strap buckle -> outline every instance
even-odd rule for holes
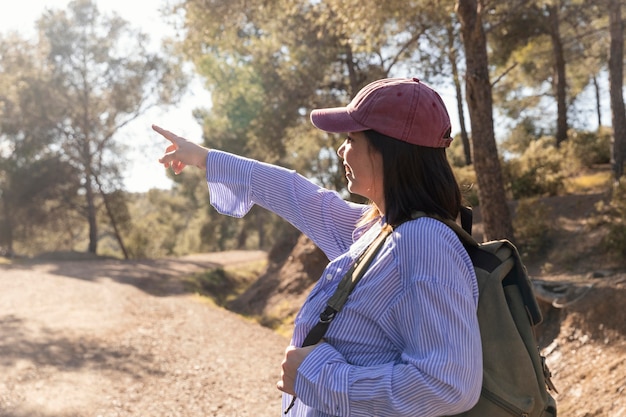
[[[337,312],[335,309],[329,306],[326,306],[325,310],[321,313],[320,314],[320,323],[326,324],[331,322],[334,318]]]

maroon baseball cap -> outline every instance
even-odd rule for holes
[[[442,99],[437,92],[416,78],[389,78],[372,82],[359,91],[355,98],[345,107],[330,108],[313,110],[311,114],[311,122],[318,128],[327,132],[342,133],[363,131],[371,129],[383,134],[412,144],[430,147],[448,147],[452,140],[450,136],[451,125],[448,113]]]

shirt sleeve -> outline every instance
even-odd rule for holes
[[[219,213],[237,217],[243,217],[256,204],[268,209],[285,219],[306,235],[332,260],[345,252],[353,242],[353,232],[358,221],[364,212],[367,206],[346,202],[336,192],[320,187],[294,171],[273,165],[219,151],[211,150],[207,157],[207,169],[206,176],[212,205]]]
[[[329,415],[354,416],[414,416],[429,417],[458,414],[471,408],[478,400],[482,383],[482,352],[476,311],[477,305],[477,290],[473,273],[467,255],[453,233],[441,228],[442,239],[434,239],[427,245],[420,244],[420,239],[407,233],[397,245],[395,254],[400,275],[408,276],[408,287],[382,315],[379,324],[402,353],[397,361],[367,366],[351,365],[330,343],[324,343],[311,352],[298,369],[295,390],[302,402]]]

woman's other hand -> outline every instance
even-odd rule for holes
[[[201,146],[175,134],[156,125],[152,125],[152,129],[172,143],[166,148],[165,153],[159,160],[166,168],[171,167],[177,176],[188,165],[195,166],[202,169],[206,169],[206,159],[209,149]]]
[[[287,347],[285,353],[282,365],[281,379],[277,383],[277,388],[282,391],[288,394],[295,395],[294,386],[298,368],[300,365],[312,350],[320,344],[300,348],[292,345]]]

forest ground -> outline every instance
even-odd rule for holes
[[[275,386],[280,374],[280,362],[288,340],[268,329],[212,304],[188,291],[182,277],[209,269],[266,257],[264,252],[229,252],[153,261],[77,260],[16,263],[0,267],[0,417],[100,417],[247,416],[252,417],[277,416],[280,412],[280,394]]]
[[[281,334],[198,296],[184,278],[208,270],[253,262],[268,258],[264,252],[235,251],[158,260],[128,261],[105,259],[77,259],[77,253],[0,264],[0,417],[244,416],[279,416],[281,396],[274,386],[280,374],[280,362],[288,339],[284,328]],[[557,232],[551,235],[551,250],[527,263],[533,279],[550,292],[543,300],[544,322],[538,329],[538,337],[553,374],[560,417],[626,417],[626,288],[626,269],[621,258],[609,257],[599,244],[602,232],[589,225],[589,219],[601,194],[555,197],[544,202],[551,205]],[[288,317],[300,305],[310,283],[297,282],[302,273],[315,273],[318,262],[309,263],[314,247],[302,240],[290,253],[273,255],[287,260],[283,265],[270,268],[253,292],[263,295],[260,309]],[[250,297],[241,296],[239,302],[254,304]],[[264,290],[262,282],[271,282]]]

